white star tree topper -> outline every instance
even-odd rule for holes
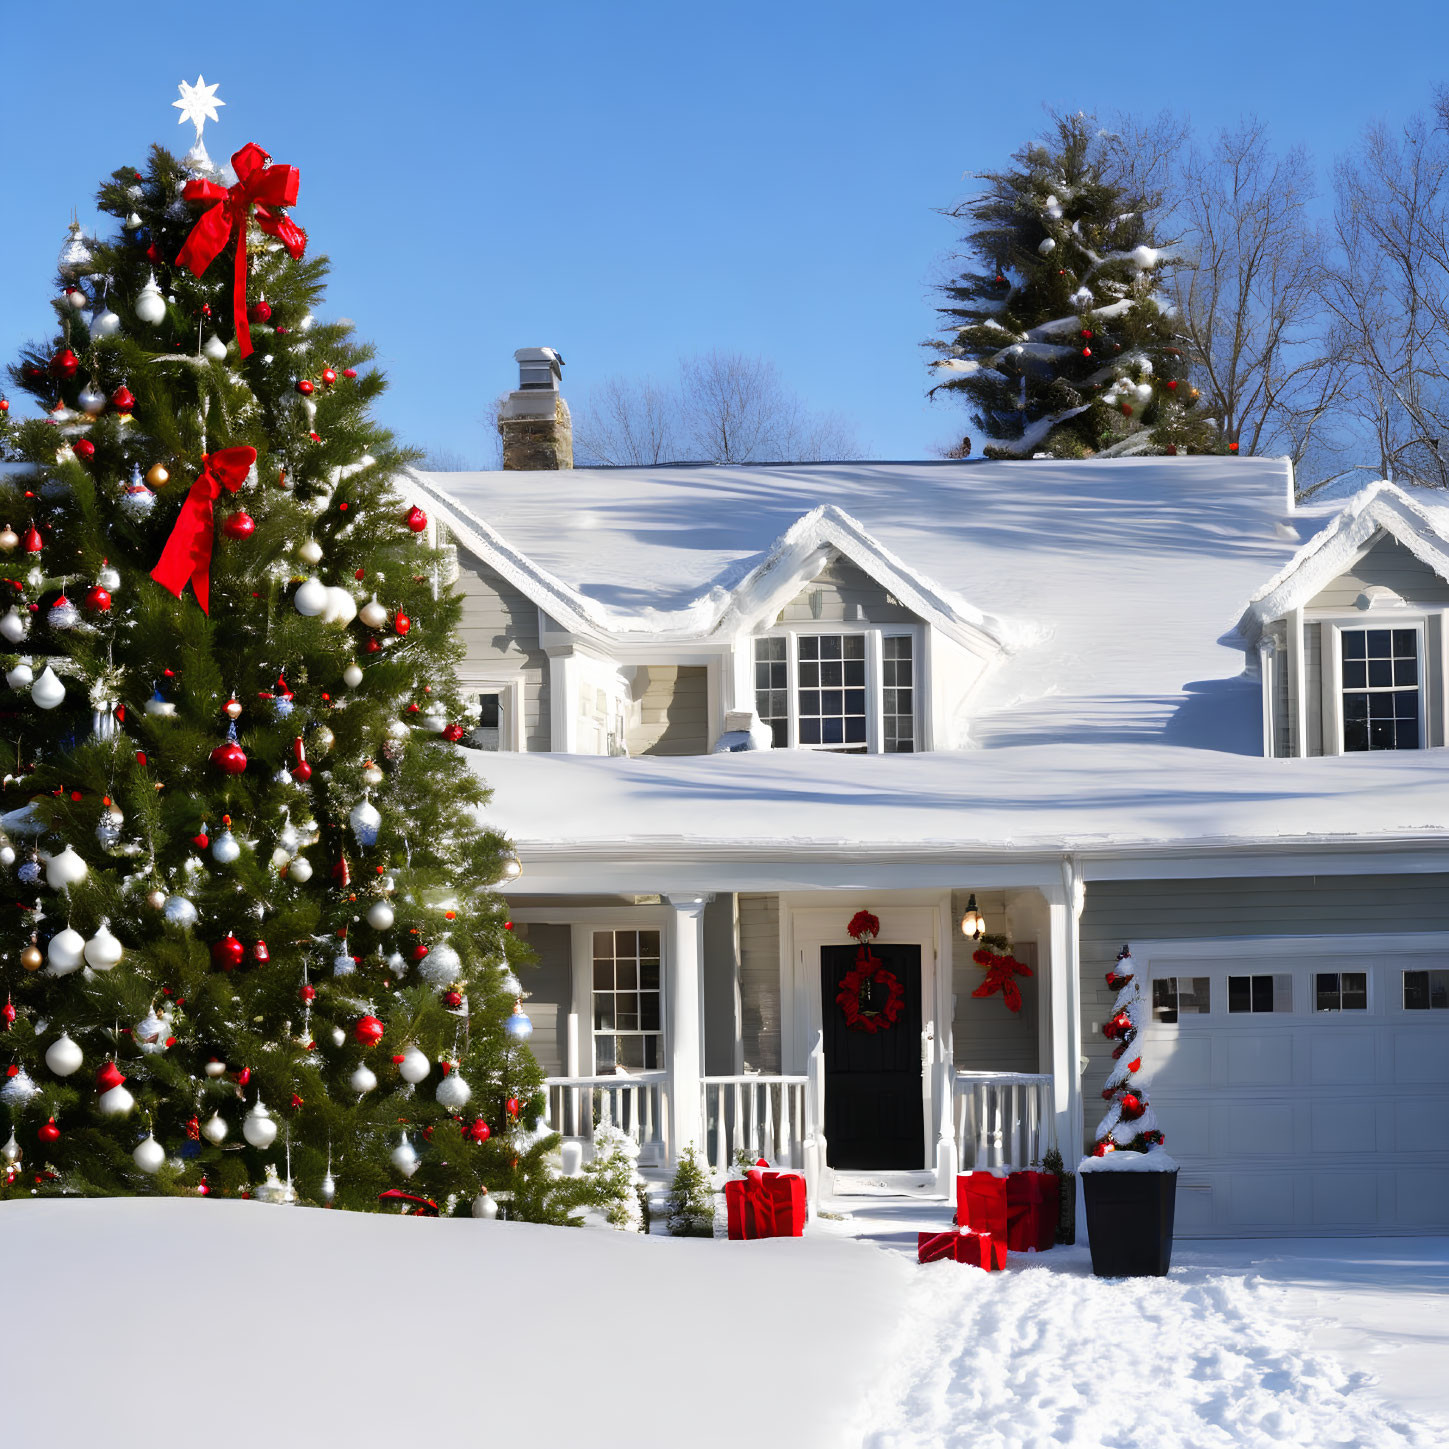
[[[181,98],[171,104],[182,113],[178,118],[178,125],[189,121],[194,125],[197,145],[201,145],[203,128],[206,120],[219,121],[217,109],[227,103],[216,98],[217,84],[207,85],[200,74],[194,87],[183,81],[178,86]]]

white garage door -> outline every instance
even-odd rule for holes
[[[1411,1234],[1449,1229],[1449,950],[1414,952],[1388,948],[1383,937],[1352,944],[1219,943],[1168,944],[1145,949],[1154,1016],[1141,1044],[1153,1079],[1151,1099],[1171,1152],[1180,1164],[1176,1230],[1183,1236],[1329,1235],[1359,1231]]]

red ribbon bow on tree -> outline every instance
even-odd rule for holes
[[[307,240],[304,230],[272,208],[295,205],[300,173],[292,166],[270,166],[270,155],[254,143],[249,143],[231,157],[238,181],[230,190],[198,177],[187,182],[182,192],[185,201],[216,203],[200,216],[176,260],[199,278],[234,235],[236,241],[233,303],[235,335],[242,358],[253,352],[247,315],[246,285],[247,269],[247,224],[253,209],[260,229],[281,241],[295,261],[302,257]]]
[[[214,538],[214,503],[223,488],[236,492],[246,479],[257,458],[256,448],[238,445],[203,456],[201,473],[192,484],[152,577],[172,594],[179,598],[187,582],[191,582],[203,613],[209,613],[209,577]]]

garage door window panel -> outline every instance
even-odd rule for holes
[[[1339,1012],[1367,1011],[1367,973],[1349,972],[1319,972],[1314,974],[1315,1008],[1317,1012]]]
[[[1205,977],[1164,977],[1153,980],[1153,1019],[1164,1024],[1175,1024],[1181,1015],[1209,1014],[1210,1010],[1210,979]]]
[[[1449,970],[1403,971],[1403,1004],[1405,1010],[1449,1010]]]
[[[1229,976],[1227,980],[1228,1010],[1230,1014],[1252,1014],[1285,1013],[1292,1011],[1292,976],[1288,974],[1262,974],[1247,976]]]

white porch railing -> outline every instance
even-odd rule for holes
[[[702,1077],[702,1118],[708,1159],[717,1172],[726,1172],[742,1149],[753,1159],[763,1157],[779,1168],[804,1169],[806,1141],[811,1135],[806,1107],[807,1076],[751,1075]]]
[[[954,1120],[960,1172],[1002,1167],[1021,1171],[1041,1161],[1042,1154],[1056,1144],[1052,1083],[1050,1075],[957,1071],[954,1076]]]
[[[545,1079],[549,1125],[564,1137],[592,1143],[595,1126],[610,1124],[634,1136],[641,1146],[641,1161],[661,1165],[666,1161],[665,1114],[668,1074],[663,1070],[625,1075],[606,1075],[587,1077],[553,1077]]]

